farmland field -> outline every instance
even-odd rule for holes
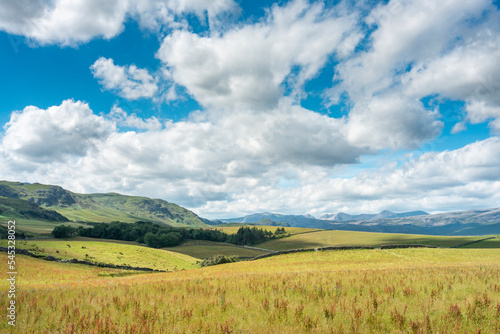
[[[330,246],[364,245],[369,246],[376,246],[392,244],[423,244],[431,246],[448,247],[453,247],[485,238],[484,236],[462,236],[458,237],[398,234],[363,232],[321,230],[316,232],[293,235],[287,238],[271,240],[258,245],[258,247],[274,250],[285,250],[301,248],[310,248]]]
[[[200,259],[204,259],[218,255],[231,256],[237,256],[241,258],[252,258],[266,253],[268,252],[255,249],[238,246],[226,243],[198,240],[189,240],[176,247],[163,248],[167,250],[184,254]]]
[[[141,246],[129,245],[120,243],[91,241],[56,240],[33,240],[17,241],[16,246],[21,249],[25,249],[36,254],[47,255],[51,255],[58,258],[69,259],[75,258],[81,260],[119,265],[126,265],[136,267],[143,267],[160,270],[164,270],[168,271],[195,268],[197,259],[183,254]],[[7,244],[6,240],[0,240],[0,246],[4,246]]]
[[[21,333],[105,333],[326,333],[494,333],[500,333],[500,249],[407,249],[377,250],[323,251],[282,255],[264,259],[168,273],[158,273],[120,276],[114,271],[77,265],[48,262],[18,255],[19,280],[17,298],[18,308],[16,332]],[[6,280],[0,282],[2,303],[7,301]],[[5,321],[0,324],[0,331],[6,331],[7,325]],[[0,254],[0,262],[7,263],[6,254]]]
[[[83,224],[72,222],[64,222],[62,223],[50,222],[39,220],[30,219],[16,218],[16,228],[19,230],[42,235],[49,236],[54,228],[59,225],[69,225],[75,227],[83,226],[84,227],[89,227]],[[0,225],[7,226],[7,223],[10,219],[9,218],[0,216]]]
[[[273,233],[279,228],[283,228],[279,226],[268,226],[254,225],[256,226],[246,225],[242,224],[241,226],[218,226],[211,229],[219,230],[227,234],[236,234],[239,228],[243,226],[250,227],[256,227],[257,229],[261,229],[269,231]],[[320,231],[322,230],[310,228],[292,227],[284,227],[286,233],[292,235],[312,232],[316,231]]]

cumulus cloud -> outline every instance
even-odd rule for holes
[[[400,165],[393,162],[344,177],[336,176],[343,166],[359,163],[362,156],[370,152],[349,143],[344,119],[336,119],[285,103],[267,113],[235,112],[231,114],[212,112],[193,115],[189,120],[161,125],[156,118],[143,120],[135,115],[129,115],[117,106],[106,116],[94,115],[87,104],[70,100],[44,110],[32,107],[13,113],[1,143],[2,177],[58,184],[80,192],[115,191],[164,198],[196,210],[200,214],[212,217],[268,210],[296,213],[323,213],[341,210],[355,212],[388,209],[458,209],[465,203],[471,207],[492,206],[500,197],[500,138],[494,137],[474,143],[453,151],[431,152],[408,158]],[[121,126],[131,127],[126,133],[116,130]]]
[[[94,38],[101,38],[110,39],[123,32],[125,20],[129,17],[137,18],[142,27],[149,29],[158,29],[163,25],[177,27],[181,25],[174,16],[193,12],[202,19],[206,14],[212,22],[223,12],[237,12],[238,6],[233,0],[202,1],[196,0],[142,0],[138,1],[118,0],[101,1],[97,0],[24,0],[18,1],[0,0],[0,6],[2,10],[0,14],[0,29],[10,33],[25,36],[41,44],[51,44],[74,45],[87,42]]]
[[[264,108],[275,107],[282,94],[281,86],[290,74],[294,76],[289,82],[298,87],[316,75],[331,54],[338,52],[345,55],[355,47],[355,41],[361,37],[351,31],[355,23],[355,15],[344,15],[339,6],[332,9],[325,9],[322,3],[310,4],[306,1],[296,0],[283,7],[274,6],[266,20],[255,24],[250,24],[221,33],[203,37],[185,30],[177,31],[165,38],[157,55],[171,73],[175,82],[186,87],[195,98],[204,105],[222,108]],[[293,68],[298,72],[292,74]]]
[[[163,126],[161,122],[154,116],[145,120],[139,117],[135,114],[128,114],[122,109],[116,105],[114,105],[110,112],[108,116],[117,126],[131,128],[135,129],[144,130],[154,131],[161,130]]]
[[[428,96],[436,96],[447,99],[465,101],[469,120],[474,123],[496,118],[498,101],[496,78],[500,76],[498,65],[500,50],[498,37],[499,27],[499,11],[486,0],[474,2],[455,0],[437,2],[429,1],[392,0],[387,3],[378,4],[366,18],[366,23],[374,27],[363,49],[336,66],[335,85],[330,92],[332,103],[338,103],[341,96],[347,95],[352,107],[348,116],[349,137],[351,142],[374,148],[414,148],[439,134],[442,127],[438,110],[426,109],[420,100]],[[465,129],[463,121],[453,128],[453,134]],[[496,122],[489,125],[496,130]]]
[[[13,113],[9,122],[4,126],[5,134],[2,140],[2,149],[15,157],[29,160],[45,162],[57,160],[62,160],[68,156],[85,156],[109,135],[114,129],[114,125],[100,116],[95,116],[87,104],[80,101],[66,100],[59,106],[55,106],[45,109],[40,109],[34,106],[29,106],[22,110]]]
[[[147,70],[138,68],[134,64],[126,67],[115,65],[113,59],[107,59],[101,56],[90,68],[95,78],[99,79],[99,83],[104,86],[105,89],[117,92],[119,96],[121,96],[129,100],[134,100],[146,97],[150,98],[154,96],[158,90],[158,87],[155,79],[151,76]]]
[[[416,157],[410,157],[401,166],[391,162],[376,169],[364,170],[350,177],[332,177],[332,170],[319,167],[311,167],[294,173],[298,185],[291,187],[279,187],[274,184],[261,185],[250,192],[241,191],[236,193],[228,200],[211,201],[201,207],[198,211],[221,216],[231,216],[232,212],[252,213],[264,211],[271,206],[278,212],[288,212],[299,214],[306,212],[318,216],[325,213],[332,213],[341,211],[355,213],[370,212],[375,213],[384,210],[420,210],[424,208],[429,211],[461,210],[466,207],[475,208],[496,207],[500,198],[500,138],[494,137],[473,143],[456,150],[440,152],[429,152]]]
[[[376,96],[366,101],[357,101],[350,113],[347,127],[349,142],[358,146],[378,149],[391,148],[395,149],[404,148],[418,148],[422,142],[433,138],[440,133],[443,123],[437,119],[439,115],[434,111],[425,109],[422,103],[416,99],[408,99],[396,94],[389,94],[385,96]]]
[[[29,165],[31,176],[43,174],[42,170],[56,170],[48,167],[56,162],[61,182],[76,183],[75,175],[90,175],[89,179],[81,176],[78,188],[101,191],[122,189],[124,182],[140,187],[157,183],[154,188],[164,192],[161,197],[169,198],[174,194],[178,198],[180,193],[191,201],[205,202],[209,199],[226,198],[233,192],[279,181],[282,171],[295,166],[328,166],[356,163],[360,155],[368,151],[348,144],[342,132],[343,120],[330,118],[302,108],[285,103],[267,113],[235,112],[229,115],[215,112],[202,115],[199,119],[173,123],[168,121],[163,128],[156,118],[143,120],[134,115],[129,115],[116,106],[107,117],[93,115],[87,104],[80,102],[64,101],[62,105],[42,110],[35,107],[28,107],[21,112],[14,113],[6,128],[6,134],[2,142],[2,152],[14,160],[29,159],[40,164],[34,167]],[[115,129],[120,126],[130,127],[132,131],[120,132]],[[63,161],[68,155],[77,158]],[[134,129],[147,129],[140,133]],[[169,185],[165,189],[157,184]]]

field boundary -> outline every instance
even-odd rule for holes
[[[331,250],[345,250],[368,249],[374,249],[374,247],[372,246],[330,246],[326,247],[306,248],[301,249],[297,249],[278,251],[271,253],[260,255],[249,260],[250,261],[256,260],[273,256],[295,253],[306,252],[318,251]]]
[[[84,260],[79,260],[75,258],[71,259],[63,259],[59,258],[49,255],[40,255],[36,254],[24,249],[16,249],[16,254],[24,255],[48,261],[63,263],[72,263],[81,264],[99,267],[106,268],[120,269],[129,270],[143,271],[152,272],[171,272],[169,271],[159,270],[150,268],[142,267],[137,267],[118,265],[96,262],[92,262]],[[8,248],[4,247],[0,247],[0,252],[8,252]]]
[[[487,240],[494,239],[498,238],[495,236],[491,236],[493,237],[490,237],[474,241],[459,245],[451,247],[449,248],[458,248],[472,244],[481,242]]]
[[[269,257],[274,256],[286,254],[296,253],[317,251],[336,250],[346,250],[369,249],[387,249],[410,248],[442,248],[435,246],[420,244],[395,244],[393,245],[381,245],[380,247],[370,246],[332,246],[311,248],[293,249],[291,250],[275,251],[271,253],[260,255],[255,257],[248,260],[251,261]]]

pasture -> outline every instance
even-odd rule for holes
[[[315,232],[298,234],[282,239],[271,240],[257,245],[257,247],[273,250],[286,250],[302,248],[311,248],[331,246],[371,246],[378,247],[382,245],[397,244],[423,244],[431,246],[446,247],[454,247],[485,238],[485,236],[437,236],[421,235],[361,232],[330,230],[320,230]]]
[[[33,253],[43,255],[50,255],[58,258],[83,260],[95,262],[136,267],[144,267],[159,270],[172,271],[196,268],[198,260],[190,256],[174,252],[146,247],[112,242],[88,241],[80,241],[52,239],[48,240],[18,240],[16,243],[16,248],[25,249]],[[6,240],[0,240],[0,246],[6,247]]]
[[[18,255],[19,277],[17,300],[18,308],[16,332],[23,333],[237,333],[472,333],[500,333],[500,249],[402,249],[374,250],[323,251],[282,255],[255,261],[234,263],[211,267],[166,273],[107,275],[102,273],[120,271],[44,261]],[[6,285],[4,280],[0,285],[2,303],[7,302]],[[6,331],[7,325],[5,321],[0,324],[0,330]],[[0,261],[7,263],[6,254],[0,254]]]

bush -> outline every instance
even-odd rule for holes
[[[203,267],[212,266],[222,264],[236,262],[240,259],[236,256],[228,256],[218,255],[213,257],[204,259],[199,266]]]

